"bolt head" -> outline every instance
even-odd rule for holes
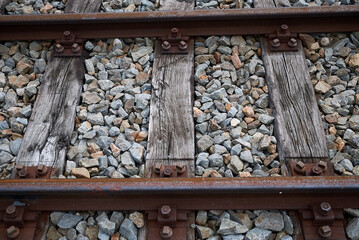
[[[178,33],[178,28],[172,28],[171,31],[171,33]]]
[[[327,162],[323,161],[320,161],[318,164],[319,167],[323,169],[324,172],[327,168]]]
[[[305,164],[301,161],[298,161],[296,164],[296,166],[297,168],[302,170],[303,169],[305,168]]]
[[[80,46],[76,43],[75,42],[72,46],[72,52],[76,53],[80,51]]]
[[[160,173],[162,165],[160,163],[156,163],[153,167],[154,173],[156,173],[158,176]]]
[[[272,45],[271,43],[272,47],[277,48],[280,46],[280,40],[277,38],[276,38],[272,40]]]
[[[322,202],[320,205],[319,211],[320,213],[321,214],[325,216],[328,215],[331,210],[331,205],[327,202]]]
[[[69,39],[71,36],[71,32],[69,31],[64,31],[63,36],[64,34],[65,39]]]
[[[60,44],[59,43],[54,46],[56,52],[58,53],[62,53],[64,51],[64,47]]]
[[[322,170],[321,168],[317,166],[313,166],[312,169],[312,174],[315,175],[321,175],[323,171]]]
[[[38,165],[37,169],[37,173],[40,175],[45,175],[47,172],[47,167],[45,165],[41,164],[39,165]]]
[[[170,177],[172,174],[172,169],[168,167],[166,167],[163,172],[165,177]]]
[[[14,226],[10,226],[10,227],[6,229],[6,231],[8,238],[13,239],[14,239],[19,236],[20,232],[20,229],[19,228]]]
[[[167,226],[163,226],[163,227],[160,234],[164,239],[170,239],[172,237],[173,233],[173,231],[171,227]]]
[[[330,226],[326,225],[324,226],[319,227],[318,232],[319,235],[324,238],[329,238],[331,235],[331,230]]]
[[[162,49],[167,51],[168,50],[171,48],[171,44],[167,41],[164,41],[162,44]]]
[[[288,25],[284,24],[282,24],[281,27],[282,30],[287,30],[288,29]]]
[[[21,171],[24,167],[24,165],[22,164],[18,164],[17,163],[16,168],[17,171]]]
[[[165,205],[161,207],[160,211],[162,216],[168,218],[170,215],[172,211],[173,210],[169,207],[171,206]]]
[[[27,168],[23,168],[22,170],[18,172],[19,177],[21,178],[25,178],[28,174],[27,170],[25,169]]]
[[[288,42],[288,46],[293,48],[297,46],[297,40],[295,38],[291,38]]]
[[[180,42],[178,48],[179,46],[179,49],[183,50],[187,49],[187,43],[184,41],[182,41]]]
[[[16,206],[12,205],[9,205],[6,209],[6,214],[10,215],[11,217],[15,217],[16,215]]]

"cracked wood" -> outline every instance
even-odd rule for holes
[[[36,166],[39,164],[54,167],[55,171],[52,173],[52,177],[58,177],[63,171],[67,149],[69,144],[74,127],[76,112],[75,110],[80,98],[85,70],[84,61],[84,57],[79,58],[52,58],[48,63],[33,110],[19,153],[16,159],[16,164],[23,164],[26,166]],[[101,0],[88,0],[84,1],[68,0],[65,12],[98,12],[101,4]]]
[[[298,40],[299,51],[295,52],[276,52],[278,53],[269,52],[269,47],[266,38],[261,38],[262,53],[266,71],[266,81],[268,85],[273,112],[275,119],[275,133],[279,142],[278,149],[280,159],[283,160],[287,157],[328,157],[328,152],[324,130],[321,117],[315,95],[305,58],[302,43]],[[271,6],[273,7],[280,6],[270,0],[264,1],[255,1],[255,7]]]

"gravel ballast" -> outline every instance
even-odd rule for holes
[[[137,38],[135,39],[110,39],[106,41],[99,40],[86,43],[85,48],[90,51],[90,58],[85,60],[86,69],[85,80],[80,106],[77,107],[76,127],[72,135],[71,145],[67,154],[67,160],[64,176],[68,177],[87,178],[91,177],[108,178],[143,177],[144,164],[146,152],[148,131],[148,124],[150,109],[152,64],[154,55],[154,41],[147,38]]]
[[[197,38],[195,44],[195,99],[193,111],[195,120],[196,148],[196,175],[204,177],[229,177],[238,176],[242,177],[255,176],[279,176],[280,170],[276,143],[276,139],[273,135],[273,123],[274,119],[269,104],[268,90],[264,80],[265,70],[261,58],[261,51],[258,39],[252,36],[213,36],[206,38]]]
[[[9,178],[15,163],[15,158],[19,151],[33,107],[42,80],[42,76],[45,71],[46,65],[50,56],[51,42],[45,42],[34,41],[30,42],[10,42],[0,43],[0,53],[1,57],[0,62],[0,152],[0,179]]]

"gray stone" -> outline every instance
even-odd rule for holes
[[[80,221],[76,226],[76,230],[81,234],[85,234],[85,231],[87,227],[87,222],[85,221]]]
[[[208,158],[209,162],[209,166],[214,167],[220,167],[224,165],[223,161],[223,157],[219,154],[215,154],[217,153],[210,155]]]
[[[116,222],[116,229],[119,228],[124,219],[124,216],[122,212],[114,211],[111,216],[110,219],[110,221],[114,222],[115,224]]]
[[[114,86],[114,83],[110,80],[106,80],[106,79],[104,80],[99,80],[98,83],[101,89],[105,91],[109,90],[110,89]]]
[[[251,153],[251,151],[247,150],[246,151],[242,151],[240,157],[240,159],[249,163],[253,163],[253,157]]]
[[[202,226],[196,225],[196,228],[197,232],[201,239],[207,239],[212,236],[214,235],[214,231],[211,228]]]
[[[220,100],[227,96],[227,93],[225,89],[223,88],[220,89],[215,91],[210,94],[209,97],[215,100]]]
[[[20,149],[22,143],[22,139],[17,139],[10,142],[10,149],[13,155],[17,156],[18,153]]]
[[[283,215],[284,225],[284,229],[287,234],[292,235],[294,231],[294,226],[291,218],[284,212],[281,214]]]
[[[230,163],[233,168],[238,172],[242,171],[244,166],[242,161],[240,160],[238,156],[234,155],[235,156],[231,156],[231,158]]]
[[[56,225],[60,220],[64,214],[63,212],[52,212],[50,215],[50,219],[52,223]]]
[[[345,159],[340,162],[340,163],[345,169],[346,170],[352,172],[353,170],[353,166],[352,162],[348,159]]]
[[[101,113],[95,113],[97,114],[92,113],[88,113],[87,120],[91,123],[97,125],[104,125],[104,121],[103,116]]]
[[[246,233],[249,229],[245,226],[238,223],[225,218],[224,217],[221,221],[221,224],[219,230],[216,232],[222,235],[238,234],[242,233]]]
[[[120,137],[118,138],[117,139],[115,143],[119,148],[120,150],[124,152],[125,151],[126,151],[132,147],[130,146],[132,146],[130,142]]]
[[[99,162],[98,159],[92,159],[94,158],[89,159],[87,158],[83,158],[79,160],[79,165],[86,168],[95,167],[99,166]]]
[[[98,136],[97,142],[96,140],[97,145],[104,149],[109,148],[111,143],[113,143],[115,140],[111,137],[104,136],[100,136],[99,138]]]
[[[103,218],[98,222],[98,226],[99,226],[101,231],[109,235],[113,234],[115,231],[116,225],[117,224],[113,222],[108,219],[104,218]]]
[[[271,116],[265,114],[261,114],[258,116],[258,120],[264,124],[271,124],[274,120],[275,118]]]
[[[353,218],[348,224],[346,228],[346,232],[348,236],[351,240],[358,240],[359,238],[359,230],[358,232],[359,226],[359,218]]]
[[[58,220],[57,226],[64,229],[68,229],[72,228],[77,225],[78,222],[82,220],[82,216],[75,215],[67,213],[65,213],[65,215],[64,213],[59,221]]]
[[[120,227],[120,231],[121,236],[125,237],[128,240],[137,240],[137,233],[138,231],[134,223],[130,220],[126,218],[122,223]]]
[[[284,228],[284,222],[282,214],[278,212],[264,212],[258,216],[255,221],[255,226],[259,228],[267,230],[276,231],[278,232],[283,230]]]
[[[3,151],[1,151],[0,154],[0,164],[2,164],[10,162],[13,158],[13,157],[10,153]]]
[[[353,115],[349,120],[349,125],[352,130],[359,131],[359,115]]]
[[[145,46],[147,47],[142,47],[137,50],[139,51],[133,52],[131,54],[132,58],[134,62],[137,62],[140,58],[153,52],[153,48],[150,46]]]
[[[143,159],[143,155],[145,150],[143,146],[137,143],[134,143],[130,149],[129,150],[130,153],[132,157],[138,164],[142,164]]]
[[[207,135],[202,136],[199,140],[198,139],[197,146],[200,152],[204,152],[205,151],[209,148],[214,144],[214,140],[209,136]]]
[[[223,240],[242,240],[244,239],[244,235],[240,234],[238,235],[229,235],[223,236]]]
[[[121,156],[121,161],[123,165],[128,166],[136,166],[135,162],[132,158],[130,153],[128,152],[124,152]]]
[[[245,240],[268,240],[270,239],[271,231],[265,230],[258,228],[254,228],[252,229],[246,233]]]

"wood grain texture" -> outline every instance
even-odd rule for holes
[[[151,177],[153,166],[157,163],[165,165],[175,165],[181,163],[187,167],[188,177],[194,177],[194,156],[195,152],[194,133],[194,125],[192,109],[193,107],[193,82],[194,60],[194,43],[192,39],[188,45],[189,49],[189,53],[184,55],[179,54],[163,55],[160,54],[160,41],[156,42],[154,63],[152,77],[152,93],[150,109],[149,131],[145,170],[145,177]],[[194,10],[194,1],[190,3],[182,2],[175,0],[160,0],[160,10]],[[191,226],[194,222],[195,218],[195,211],[188,213],[187,240],[195,240],[195,233]],[[141,228],[139,234],[139,240],[147,240],[147,233],[145,228]]]
[[[190,159],[194,159],[194,125],[192,112],[193,102],[192,96],[193,88],[193,73],[194,63],[193,40],[189,43],[189,54],[180,55],[175,53],[174,55],[168,54],[160,55],[160,43],[156,43],[155,56],[152,78],[152,95],[150,109],[149,140],[147,150],[147,160]]]
[[[39,164],[43,164],[47,166],[53,166],[58,171],[55,175],[61,174],[63,167],[68,146],[74,126],[74,122],[76,114],[75,109],[78,103],[82,88],[84,72],[83,58],[54,58],[48,64],[33,110],[16,162],[22,164],[29,166],[35,166]]]
[[[268,42],[262,38],[261,40],[263,59],[266,70],[266,78],[270,95],[271,103],[275,118],[275,128],[276,136],[279,142],[278,148],[280,159],[284,159],[284,157],[328,157],[328,152],[324,130],[314,91],[307,67],[301,42],[299,42],[299,52],[277,53],[271,53],[268,49]]]
[[[41,164],[55,168],[52,177],[58,177],[63,171],[67,149],[74,127],[76,113],[75,109],[79,101],[82,88],[85,69],[84,62],[84,58],[66,58],[52,58],[47,66],[33,110],[19,153],[16,159],[16,164],[23,164],[26,166],[34,166]],[[99,12],[101,1],[78,1],[68,0],[66,8],[66,12]]]
[[[102,0],[68,0],[66,4],[65,13],[85,13],[98,12],[101,6]]]
[[[261,38],[262,53],[266,71],[266,79],[270,95],[271,105],[275,118],[275,130],[276,136],[279,142],[278,147],[279,156],[282,161],[286,157],[328,157],[328,152],[324,130],[321,117],[306,62],[301,41],[298,41],[299,51],[295,52],[279,52],[277,53],[269,52],[268,43],[265,38]],[[266,4],[274,7],[278,6],[271,0],[255,1],[255,5],[260,7]]]
[[[10,0],[0,0],[0,15],[4,15],[5,13],[5,9],[6,5],[7,5],[12,1]]]

